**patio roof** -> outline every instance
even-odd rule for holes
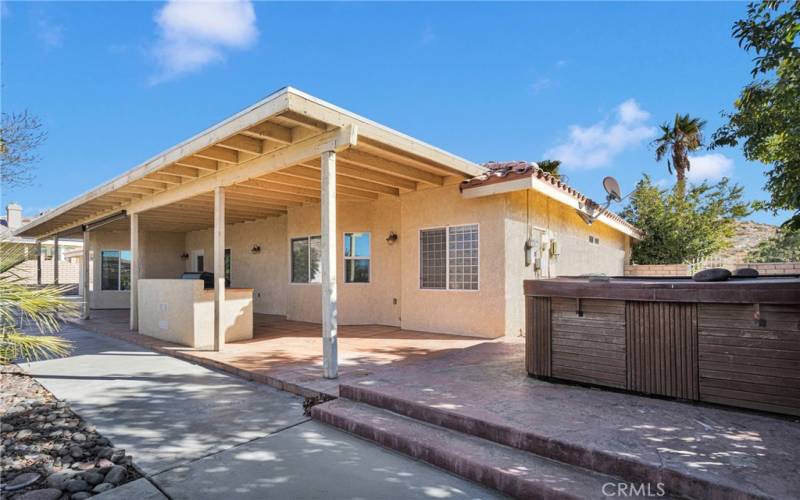
[[[461,180],[483,174],[485,168],[287,86],[254,105],[142,163],[136,167],[36,218],[16,231],[17,235],[41,239],[58,234],[63,236],[80,232],[83,225],[118,219],[113,224],[128,227],[123,214],[141,213],[141,228],[168,231],[187,231],[211,227],[214,208],[213,188],[226,185],[226,223],[235,223],[283,214],[291,207],[320,201],[320,152],[331,150],[338,151],[337,189],[340,200],[369,200],[442,185],[450,179]]]

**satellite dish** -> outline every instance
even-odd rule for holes
[[[608,176],[603,179],[603,186],[607,193],[608,194],[607,199],[610,201],[616,201],[618,202],[622,200],[621,190],[619,184],[616,179],[610,176]]]

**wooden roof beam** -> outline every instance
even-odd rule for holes
[[[266,121],[250,128],[243,132],[244,134],[284,144],[289,144],[293,142],[292,129],[273,123]]]
[[[444,177],[422,170],[395,162],[366,153],[353,150],[349,150],[336,159],[343,163],[384,172],[414,181],[436,186],[442,186],[444,183]]]
[[[250,153],[259,155],[263,153],[263,141],[259,139],[255,139],[248,136],[239,134],[219,142],[218,145],[232,150],[246,153]]]
[[[225,163],[230,164],[235,164],[239,163],[239,153],[236,151],[218,146],[210,146],[194,154],[198,157]]]
[[[205,171],[214,172],[219,170],[219,165],[216,160],[194,156],[190,156],[181,159],[175,162],[175,165],[183,166]]]

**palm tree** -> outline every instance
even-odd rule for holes
[[[25,260],[25,252],[22,245],[0,242],[0,366],[8,364],[18,359],[29,361],[47,357],[66,356],[71,348],[71,342],[52,334],[60,329],[61,317],[77,313],[78,305],[65,299],[64,294],[68,287],[51,285],[39,288],[26,285],[15,268]],[[39,334],[32,335],[22,330],[21,324],[34,325]]]
[[[677,178],[678,185],[684,186],[686,172],[690,170],[690,164],[688,153],[701,149],[703,140],[702,130],[707,121],[692,117],[687,114],[683,115],[677,113],[673,125],[666,122],[660,126],[662,133],[660,137],[654,140],[652,144],[656,146],[656,160],[660,161],[668,155],[672,156],[667,162],[670,175],[674,171]]]
[[[568,179],[564,175],[560,173],[560,169],[561,161],[557,160],[542,160],[537,162],[536,162],[540,169],[548,173],[552,176],[559,180],[566,183]]]

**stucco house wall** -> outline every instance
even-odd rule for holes
[[[231,287],[253,288],[253,308],[255,313],[283,315],[287,314],[288,253],[287,224],[287,216],[280,216],[245,223],[226,225],[226,248],[231,249]],[[186,232],[182,251],[190,254],[194,251],[202,250],[204,255],[204,266],[206,271],[213,272],[214,253],[213,244],[213,231],[209,230]],[[191,271],[193,264],[190,259],[182,263],[184,271]],[[251,251],[255,244],[262,249],[257,254]]]
[[[101,289],[101,251],[106,250],[130,250],[130,233],[126,231],[105,231],[99,230],[90,232],[90,278],[91,308],[96,309],[125,309],[130,307],[130,292],[125,290],[114,291]],[[141,261],[140,268],[140,277],[145,278],[178,278],[183,270],[183,263],[180,257],[184,250],[184,233],[154,232],[144,232],[140,234]]]
[[[500,196],[469,200],[462,198],[457,185],[449,185],[444,187],[409,193],[401,196],[401,213],[402,229],[400,235],[403,269],[401,280],[402,284],[402,325],[405,329],[477,336],[491,338],[504,335],[504,323],[505,305],[504,299],[505,277],[504,261],[505,233],[503,225],[504,211],[504,199]],[[431,290],[421,289],[419,279],[420,249],[419,244],[420,230],[438,227],[459,225],[479,224],[479,291],[449,290]]]
[[[505,198],[505,212],[504,225],[506,234],[505,241],[505,335],[518,336],[524,334],[525,312],[524,307],[523,284],[524,279],[543,279],[561,276],[594,273],[621,276],[629,255],[630,237],[597,221],[589,227],[571,208],[532,190],[498,195]],[[541,268],[537,271],[533,264],[525,266],[525,242],[529,235],[540,244],[543,240],[547,243],[545,251],[541,251]],[[554,241],[559,255],[550,257],[549,246]],[[589,242],[590,236],[599,243]]]

